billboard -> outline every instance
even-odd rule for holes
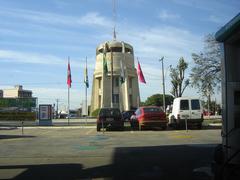
[[[17,111],[15,110],[24,111],[31,111],[36,108],[37,102],[37,98],[0,98],[0,110],[10,111],[12,110]]]

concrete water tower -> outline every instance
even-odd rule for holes
[[[140,102],[139,91],[138,79],[136,70],[134,64],[134,54],[133,47],[129,44],[122,41],[112,40],[103,43],[99,45],[96,49],[96,61],[94,73],[93,78],[92,88],[91,111],[92,112],[97,109],[103,107],[115,107],[120,108],[121,111],[133,109],[138,107]],[[106,61],[108,71],[107,74],[104,70],[104,61]],[[122,83],[119,79],[124,76],[124,82]]]

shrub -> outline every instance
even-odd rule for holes
[[[92,112],[91,116],[96,117],[98,116],[100,109],[99,107],[98,109],[96,109]]]

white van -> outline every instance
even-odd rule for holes
[[[187,117],[187,121],[188,125],[197,125],[199,129],[201,129],[203,120],[203,111],[201,103],[199,98],[180,97],[174,99],[173,104],[172,112],[169,116],[169,125],[172,126],[177,127],[182,126],[185,124],[185,120]]]

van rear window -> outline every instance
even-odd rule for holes
[[[161,109],[159,108],[143,108],[143,109],[145,113],[150,112],[161,112]]]
[[[187,100],[181,100],[180,103],[180,110],[189,110],[189,101]]]
[[[191,104],[192,110],[199,110],[200,108],[200,103],[198,99],[194,99],[196,100],[191,100]]]

